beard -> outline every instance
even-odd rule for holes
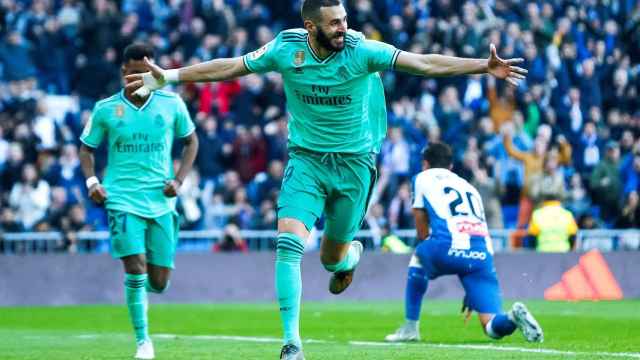
[[[321,46],[329,50],[334,52],[338,52],[344,49],[344,40],[341,46],[337,46],[332,44],[331,40],[347,35],[343,32],[336,32],[331,38],[318,26],[317,31],[316,39]]]

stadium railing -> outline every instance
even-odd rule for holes
[[[97,232],[81,232],[65,234],[58,232],[40,232],[0,233],[0,254],[25,254],[62,252],[97,253],[106,253],[109,249],[109,234],[106,230]],[[632,230],[584,230],[578,232],[576,240],[578,250],[583,251],[594,249],[606,251],[640,250],[640,229]],[[224,233],[221,229],[197,231],[181,231],[178,252],[210,252],[215,244],[223,239]],[[276,231],[267,230],[242,230],[241,235],[246,242],[250,251],[266,251],[275,249]],[[490,230],[495,252],[508,252],[522,250],[512,248],[510,239],[515,230]],[[364,230],[357,233],[356,238],[364,243],[368,249],[380,249],[380,234],[370,230]],[[416,246],[415,230],[407,229],[392,232],[411,246]],[[313,250],[318,248],[321,232],[313,230],[307,244],[307,250]]]

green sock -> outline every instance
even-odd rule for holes
[[[133,326],[137,342],[140,342],[149,338],[148,333],[147,308],[147,293],[145,287],[148,278],[147,274],[127,274],[125,276],[125,296],[129,312],[130,319]]]
[[[299,331],[299,325],[300,305],[302,288],[301,271],[300,267],[301,261],[304,251],[304,245],[299,237],[290,233],[282,233],[278,235],[276,256],[275,275],[276,289],[280,310],[281,319],[283,326],[285,344],[294,344],[300,348],[301,342]]]
[[[326,270],[333,273],[337,272],[348,271],[354,268],[358,263],[360,259],[360,253],[351,245],[346,256],[339,262],[335,264],[323,264]]]

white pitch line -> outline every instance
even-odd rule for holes
[[[591,355],[615,357],[632,358],[640,359],[640,353],[632,353],[624,352],[620,353],[608,352],[580,352],[556,350],[552,349],[534,348],[525,348],[509,346],[483,345],[461,344],[438,344],[418,343],[406,344],[379,342],[355,341],[349,341],[349,344],[356,346],[396,346],[400,345],[413,346],[419,346],[435,348],[460,349],[485,350],[512,352],[533,353],[559,355],[580,356],[587,356]]]
[[[529,348],[509,346],[462,344],[449,344],[409,343],[395,343],[368,341],[349,341],[348,344],[354,346],[400,347],[419,347],[468,350],[487,350],[509,352],[529,353],[555,355],[578,356],[599,356],[640,359],[640,353],[622,352],[583,352],[538,348]],[[282,340],[278,338],[266,337],[237,336],[227,335],[188,335],[166,334],[155,334],[151,337],[161,339],[183,339],[213,341],[232,341],[262,343],[281,343]],[[309,344],[318,343],[331,344],[340,344],[341,342],[336,341],[313,339],[307,339],[302,342]],[[75,337],[82,339],[93,339],[102,336],[112,336],[116,334],[83,334]]]

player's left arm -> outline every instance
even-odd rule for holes
[[[502,79],[515,86],[517,86],[520,80],[524,79],[528,71],[515,65],[524,62],[523,58],[503,59],[498,56],[495,46],[491,43],[490,50],[490,56],[486,59],[478,59],[454,57],[436,54],[420,54],[404,51],[400,52],[395,63],[396,70],[413,74],[432,77],[441,77],[474,74],[482,74],[487,73],[499,79]]]
[[[178,109],[175,122],[175,136],[183,140],[184,146],[179,168],[174,178],[166,181],[164,191],[165,196],[172,197],[177,196],[178,190],[191,170],[197,155],[199,143],[195,128],[186,105],[183,100],[178,97]]]
[[[184,138],[183,137],[184,147],[179,168],[174,178],[166,181],[164,190],[163,191],[166,197],[173,197],[177,196],[178,190],[183,184],[184,180],[191,170],[197,155],[199,144],[198,138],[194,130],[191,134]]]

